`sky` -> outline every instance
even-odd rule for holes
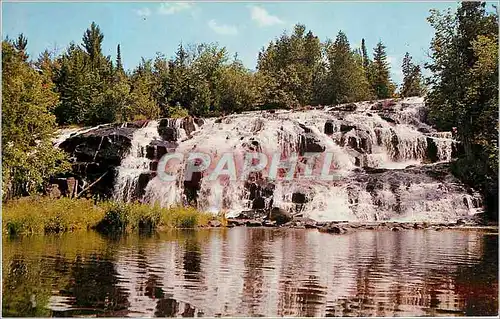
[[[406,51],[410,52],[414,62],[422,64],[428,60],[428,49],[434,31],[426,20],[430,9],[457,8],[457,2],[210,2],[195,2],[46,2],[2,2],[2,36],[14,38],[21,32],[28,38],[28,53],[35,58],[45,49],[54,50],[59,53],[63,52],[70,42],[81,43],[82,36],[93,20],[99,25],[104,35],[103,53],[116,58],[116,44],[120,44],[123,64],[126,69],[132,69],[140,63],[141,57],[153,58],[158,51],[170,58],[174,55],[180,42],[187,44],[191,43],[214,42],[227,48],[231,56],[236,52],[247,68],[255,69],[258,52],[286,30],[290,32],[296,23],[302,23],[322,40],[335,38],[340,29],[346,33],[352,48],[360,47],[361,39],[365,38],[369,54],[380,39],[386,46],[393,80],[402,83],[401,63]]]

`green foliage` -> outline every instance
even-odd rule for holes
[[[401,91],[401,96],[404,97],[419,96],[423,95],[424,91],[423,77],[422,76],[420,66],[414,65],[411,61],[411,57],[407,51],[402,63],[403,81]]]
[[[2,173],[2,191],[4,199],[33,193],[42,190],[50,176],[69,169],[65,155],[62,151],[54,148],[51,141],[55,128],[55,117],[50,113],[58,102],[58,96],[52,90],[52,83],[37,72],[25,61],[23,55],[9,42],[3,40],[2,45]]]
[[[189,114],[187,110],[183,108],[179,105],[175,106],[168,106],[167,109],[167,117],[172,118],[183,118],[189,116]]]
[[[55,199],[44,197],[25,197],[20,199],[12,200],[5,203],[2,208],[3,231],[7,234],[14,235],[61,233],[82,230],[96,229],[104,233],[117,234],[133,230],[149,231],[159,228],[191,228],[208,224],[209,220],[216,218],[212,214],[201,212],[192,207],[179,207],[163,208],[158,205],[152,205],[136,203],[125,203],[103,202],[95,204],[91,199],[71,199],[67,198]]]
[[[310,31],[306,32],[306,27],[300,24],[296,24],[291,35],[283,34],[266,48],[259,53],[257,69],[263,86],[261,89],[262,95],[262,104],[267,105],[285,108],[308,104],[313,98],[312,94],[314,90],[313,86],[314,74],[320,64],[321,56],[321,45],[319,39]]]
[[[432,73],[430,80],[431,88],[425,100],[430,109],[430,118],[440,129],[449,130],[456,126],[458,138],[462,143],[465,151],[457,161],[464,167],[454,167],[457,175],[482,191],[487,201],[488,209],[493,213],[498,214],[498,62],[498,12],[488,13],[485,8],[486,4],[478,2],[463,2],[454,13],[449,10],[445,12],[432,11],[428,20],[435,30],[435,34],[431,44],[431,52],[432,62],[426,66]]]
[[[45,233],[55,233],[89,229],[97,225],[104,215],[104,210],[94,205],[93,201],[85,199],[76,199],[63,198],[55,200],[44,197],[26,197],[19,199],[5,202],[2,208],[2,218],[4,227],[4,231],[11,235]]]
[[[387,61],[386,47],[382,42],[378,42],[374,50],[374,55],[373,62],[370,66],[369,75],[370,82],[377,98],[381,99],[386,98],[392,97],[394,93],[395,89],[395,85],[390,81],[389,65]]]
[[[326,54],[329,64],[327,75],[327,83],[326,85],[329,95],[324,103],[327,104],[338,104],[369,99],[372,97],[370,87],[363,68],[363,61],[362,56],[352,51],[346,36],[341,30],[334,43],[327,46],[326,50]]]

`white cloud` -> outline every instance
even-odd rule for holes
[[[208,23],[209,27],[215,32],[219,34],[226,35],[236,35],[238,32],[238,30],[236,26],[222,24],[222,25],[216,24],[218,23],[214,20],[210,20]]]
[[[189,2],[164,2],[166,3],[161,3],[157,13],[165,15],[170,15],[193,8],[193,4]]]
[[[250,9],[251,19],[255,21],[260,27],[264,27],[271,26],[284,23],[285,22],[278,17],[270,14],[264,9],[260,7],[256,6],[251,6],[249,7]]]
[[[151,15],[151,10],[148,8],[144,8],[136,10],[135,9],[136,14],[142,17],[146,17]]]

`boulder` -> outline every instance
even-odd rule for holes
[[[261,227],[263,225],[261,221],[257,220],[249,220],[246,222],[246,226],[249,227]]]
[[[281,208],[275,207],[273,208],[272,208],[270,213],[269,218],[272,221],[276,221],[277,224],[280,225],[284,224],[292,220],[292,218],[291,214]]]
[[[208,226],[213,227],[221,227],[222,225],[222,223],[220,221],[216,220],[211,220],[208,222]]]

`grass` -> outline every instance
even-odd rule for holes
[[[157,229],[176,228],[193,228],[207,225],[210,220],[216,219],[225,224],[225,219],[221,216],[215,216],[209,213],[201,212],[192,207],[178,207],[164,208],[157,205],[153,206],[147,204],[131,203],[101,202],[97,204],[88,199],[71,199],[67,198],[55,199],[44,197],[26,197],[4,203],[2,210],[3,228],[4,232],[11,235],[28,234],[59,233],[94,229],[107,234],[122,233],[129,231],[152,231]]]

